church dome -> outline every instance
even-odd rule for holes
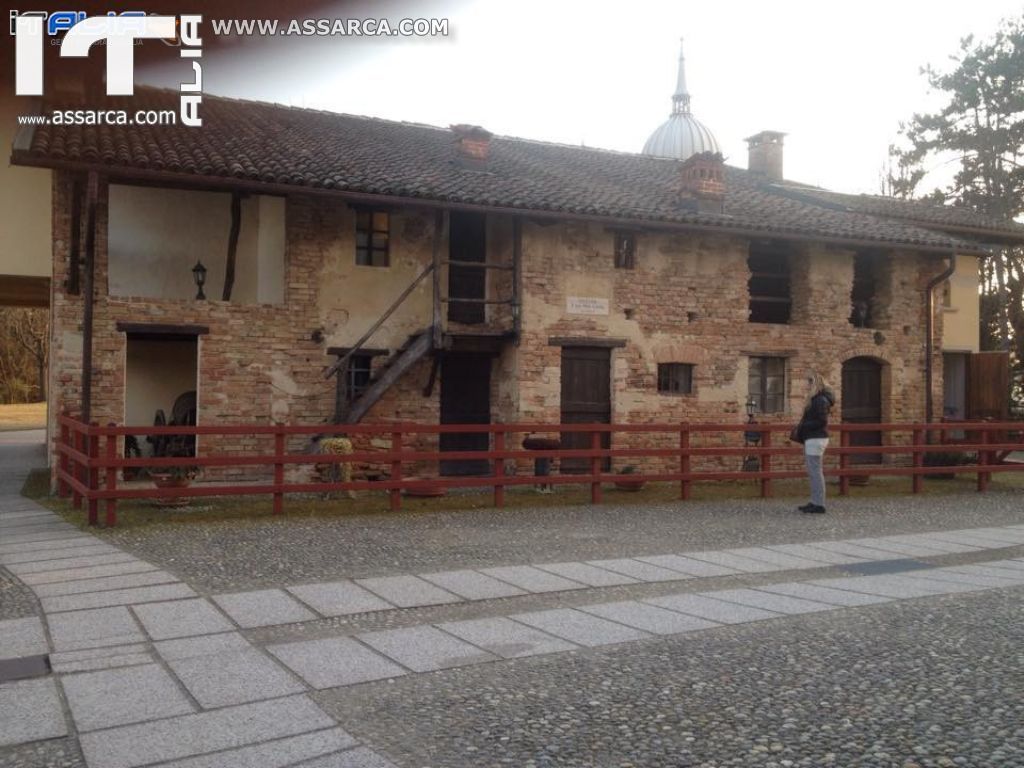
[[[669,119],[656,129],[647,140],[641,154],[685,160],[693,155],[708,152],[720,154],[721,150],[717,141],[709,129],[694,117],[690,109],[690,95],[687,89],[685,74],[685,60],[681,47],[676,92],[672,95],[673,108]]]

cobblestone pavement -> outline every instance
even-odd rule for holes
[[[766,766],[1024,766],[1024,722],[1021,607],[1024,594],[1024,512],[1017,494],[983,496],[837,502],[827,520],[800,518],[778,503],[705,504],[633,510],[630,524],[619,525],[607,508],[358,518],[262,522],[258,525],[164,526],[91,536],[16,495],[0,495],[0,578],[0,660],[47,654],[52,668],[0,684],[0,768],[133,768],[138,767],[474,768],[478,766]],[[284,532],[271,542],[276,565],[247,574],[233,552],[253,547],[252,530]],[[374,563],[361,549],[374,544],[396,559]],[[332,542],[307,544],[317,530]],[[208,565],[219,548],[224,566]]]

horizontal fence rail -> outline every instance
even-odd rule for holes
[[[58,417],[56,480],[59,497],[70,497],[75,508],[87,507],[89,524],[98,525],[100,501],[105,505],[105,525],[116,525],[117,501],[132,499],[181,499],[197,497],[271,495],[275,515],[283,512],[286,495],[367,490],[387,492],[392,510],[400,509],[403,492],[491,487],[496,507],[505,505],[505,488],[526,485],[589,485],[592,503],[601,503],[603,483],[678,482],[680,499],[690,499],[694,483],[704,481],[757,480],[762,497],[772,497],[772,480],[804,477],[801,446],[788,440],[792,424],[745,423],[721,424],[542,424],[528,423],[449,425],[398,423],[326,425],[218,425],[146,427],[87,424],[66,413]],[[831,424],[834,444],[826,454],[835,465],[826,469],[826,476],[838,478],[840,495],[848,494],[852,477],[909,476],[913,493],[921,492],[926,474],[976,473],[978,491],[986,491],[993,473],[1024,470],[1024,463],[1006,462],[1010,453],[1024,450],[1024,423],[988,422],[947,422],[931,424]],[[229,451],[199,445],[196,456],[125,457],[122,445],[125,437],[236,438],[273,447],[263,454],[251,446]],[[187,487],[161,488],[124,482],[124,470],[156,469],[187,474],[206,468],[262,468],[266,479],[253,482],[205,482]],[[306,465],[375,466],[388,469],[381,479],[322,481],[286,480],[286,470]],[[405,474],[408,464],[426,465],[433,476],[443,461],[487,462],[488,474],[440,477]],[[487,435],[487,450],[441,450],[408,443],[453,435]],[[349,453],[310,452],[309,445],[316,439],[336,437],[384,441],[387,447],[372,450],[354,447]],[[538,450],[510,446],[530,435],[556,436],[583,435],[588,447],[548,447]],[[604,469],[610,459],[634,459],[656,464],[661,468],[625,473]],[[926,455],[952,453],[960,457],[975,453],[974,461],[950,466],[927,464]],[[544,474],[538,461],[576,462],[572,473],[562,464],[560,474]],[[628,442],[632,437],[655,441],[655,445],[603,447],[604,440]],[[880,434],[882,445],[852,445],[858,433]],[[533,473],[507,472],[506,462],[534,465]],[[900,463],[857,463],[858,457],[898,459]],[[708,469],[694,468],[694,460],[717,461],[721,466]],[[789,468],[773,468],[776,459],[789,461]],[[287,446],[306,437],[304,449]],[[725,466],[738,458],[743,463],[735,468]]]

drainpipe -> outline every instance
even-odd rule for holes
[[[95,276],[95,245],[96,209],[98,194],[98,177],[96,171],[90,171],[87,178],[87,205],[83,296],[84,303],[83,312],[83,339],[80,419],[84,422],[91,423],[92,392],[93,343]]]
[[[931,424],[933,417],[933,396],[932,392],[933,370],[933,353],[932,349],[934,328],[934,289],[954,273],[956,266],[956,255],[954,251],[949,257],[949,265],[944,271],[930,280],[925,289],[926,316],[925,331],[925,378],[926,382],[925,405],[925,422]],[[927,432],[927,441],[931,443],[931,431]]]

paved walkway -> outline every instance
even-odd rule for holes
[[[385,767],[393,764],[348,733],[309,696],[312,691],[514,658],[560,653],[805,614],[848,610],[882,603],[1024,585],[1024,559],[1000,557],[999,550],[1024,545],[1024,526],[1017,525],[592,561],[532,564],[358,579],[202,597],[175,576],[78,530],[48,511],[18,496],[0,495],[0,561],[39,597],[44,615],[0,622],[0,657],[28,660],[47,654],[54,673],[0,684],[0,747],[76,734],[90,768],[237,766]],[[259,645],[250,640],[254,628],[310,622],[336,616],[561,592],[572,594],[607,586],[701,580],[730,575],[786,572],[788,579],[751,588],[681,592],[631,600],[608,601],[358,633],[337,632],[317,639]],[[983,564],[942,566],[942,560],[968,554],[985,558]],[[791,573],[812,572],[811,578],[793,580]]]

